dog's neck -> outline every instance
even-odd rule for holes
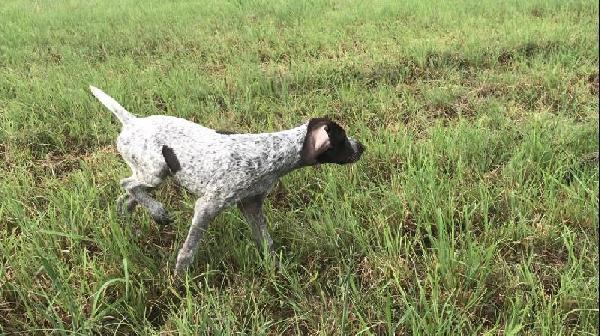
[[[270,133],[258,133],[234,134],[228,135],[242,138],[244,143],[251,145],[252,156],[252,161],[256,161],[257,165],[262,173],[271,174],[282,176],[291,171],[305,166],[301,158],[301,154],[307,131],[307,124],[304,124],[291,129]]]
[[[293,170],[300,168],[304,166],[301,156],[302,150],[307,132],[307,124],[302,125],[294,128],[269,134],[273,137],[273,143],[272,150],[275,155],[275,160],[271,161],[272,168],[272,172],[279,175],[283,175]]]

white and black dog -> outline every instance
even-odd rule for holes
[[[119,212],[130,211],[139,203],[147,208],[155,221],[168,224],[169,218],[163,205],[149,195],[148,189],[155,187],[169,174],[182,186],[199,197],[195,204],[193,220],[183,247],[179,250],[175,271],[176,276],[185,271],[192,261],[199,242],[209,223],[223,209],[236,202],[251,226],[256,243],[260,247],[265,245],[272,252],[272,240],[268,232],[262,209],[263,199],[280,177],[297,168],[323,163],[346,164],[356,162],[361,156],[365,148],[361,143],[346,136],[345,132],[337,123],[325,118],[315,118],[298,127],[274,133],[240,134],[219,132],[180,118],[162,115],[139,118],[131,114],[117,102],[98,88],[90,87],[93,95],[115,115],[123,125],[117,140],[117,149],[132,170],[132,176],[122,180],[121,185],[127,192],[116,201]]]

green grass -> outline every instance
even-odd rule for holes
[[[1,1],[0,7],[0,334],[235,334],[411,334],[416,335],[489,334],[517,335],[597,334],[598,322],[598,162],[598,14],[598,1],[367,1],[89,1]],[[159,227],[140,209],[130,218],[116,218],[114,207],[119,180],[129,172],[113,146],[119,127],[114,117],[87,92],[90,84],[100,87],[137,115],[168,114],[187,118],[210,127],[243,131],[278,130],[294,126],[312,117],[326,115],[337,120],[368,146],[368,153],[354,166],[299,170],[285,177],[265,207],[270,229],[284,266],[278,273],[255,249],[249,230],[236,208],[222,213],[212,225],[183,286],[170,282],[175,259],[191,218],[193,197],[169,183],[156,191],[177,220],[171,227]]]

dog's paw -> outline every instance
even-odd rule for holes
[[[119,216],[124,216],[125,214],[124,204],[126,199],[128,198],[128,195],[126,194],[122,194],[124,195],[119,196],[116,201],[116,206],[115,204],[116,211]]]
[[[164,226],[169,225],[173,223],[173,219],[169,218],[171,217],[168,217],[164,218],[159,219],[161,220],[156,220],[156,222],[160,225]]]
[[[151,213],[151,217],[152,217],[154,221],[160,225],[166,225],[170,224],[174,221],[173,220],[166,210],[162,207],[158,209],[157,209]]]
[[[193,259],[193,252],[188,250],[184,250],[183,248],[179,250],[176,261],[174,272],[175,277],[178,277],[183,275],[191,264]]]
[[[153,216],[154,221],[158,224],[163,226],[172,224],[173,222],[173,218],[172,218],[166,213],[156,216]]]
[[[118,198],[116,202],[116,211],[118,215],[122,217],[129,213],[133,212],[137,204],[137,200],[136,202],[131,196],[126,193],[125,193]]]

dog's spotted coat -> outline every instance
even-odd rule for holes
[[[358,161],[365,147],[355,140],[346,137],[345,132],[339,125],[325,118],[316,118],[298,127],[274,133],[242,134],[219,132],[177,117],[160,115],[138,118],[132,115],[113,99],[97,88],[90,87],[92,92],[124,125],[117,139],[117,149],[132,170],[132,176],[120,182],[126,193],[118,199],[117,204],[120,214],[126,209],[131,212],[137,204],[144,205],[157,222],[166,224],[170,221],[164,206],[148,194],[148,189],[155,187],[170,175],[182,186],[199,197],[195,204],[193,220],[183,247],[179,251],[174,274],[180,274],[190,265],[203,233],[213,218],[223,209],[236,203],[251,226],[256,243],[260,247],[265,245],[272,252],[272,243],[262,211],[262,205],[266,195],[280,177],[297,168],[322,163],[346,164]]]

